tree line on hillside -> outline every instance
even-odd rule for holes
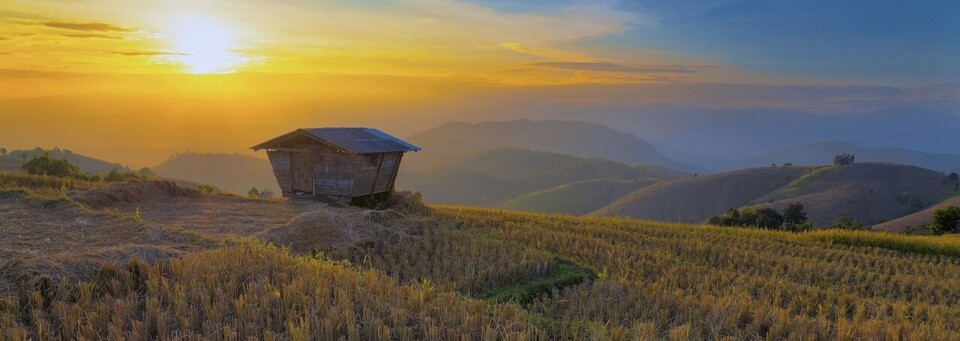
[[[709,218],[708,224],[712,225],[723,226],[748,227],[775,230],[782,230],[794,232],[811,231],[814,227],[812,220],[808,219],[803,203],[795,202],[789,204],[784,208],[782,213],[773,208],[765,207],[755,209],[751,208],[738,209],[730,208],[723,214]],[[849,230],[861,230],[865,228],[863,224],[841,212],[829,228],[835,228]]]
[[[755,209],[749,208],[742,209],[730,208],[726,213],[710,218],[708,224],[720,226],[729,226],[752,227],[766,229],[794,231],[794,232],[807,231],[813,229],[813,224],[807,217],[803,204],[797,202],[788,204],[784,209],[782,214],[775,209],[767,207],[765,207]]]
[[[58,177],[71,178],[80,180],[97,182],[101,181],[112,182],[126,181],[132,179],[146,178],[153,175],[149,168],[143,168],[138,171],[121,171],[115,168],[105,175],[93,174],[89,174],[84,172],[77,166],[65,159],[51,157],[47,151],[42,154],[36,155],[21,166],[21,170],[28,174],[35,175],[42,175]]]
[[[751,208],[738,209],[730,208],[723,214],[712,217],[708,220],[709,225],[737,227],[744,227],[795,232],[811,231],[814,227],[813,223],[807,218],[807,214],[802,203],[796,202],[788,204],[784,209],[782,213],[773,208],[765,207],[755,209]],[[931,222],[924,230],[934,234],[960,233],[960,207],[951,205],[934,210],[932,215]],[[862,230],[866,227],[860,222],[841,212],[827,228],[849,230]]]

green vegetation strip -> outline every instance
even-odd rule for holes
[[[551,274],[543,277],[539,277],[512,285],[490,289],[477,295],[478,298],[494,303],[516,303],[522,305],[530,304],[537,298],[568,286],[573,286],[598,278],[594,273],[587,269],[569,261],[561,259],[557,259],[552,263],[554,268]]]

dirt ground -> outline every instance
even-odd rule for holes
[[[305,212],[327,211],[334,212],[349,212],[356,209],[331,208],[323,203],[259,200],[219,195],[202,195],[164,181],[135,181],[98,189],[69,193],[70,200],[32,197],[20,191],[0,191],[0,292],[16,288],[18,278],[52,277],[88,277],[106,261],[124,262],[134,257],[151,262],[189,252],[217,246],[234,237],[246,237],[283,226]]]
[[[291,201],[254,199],[216,194],[202,194],[195,189],[180,187],[172,182],[156,180],[135,180],[99,188],[73,191],[56,198],[44,197],[17,190],[0,191],[0,296],[7,291],[47,285],[37,283],[59,283],[63,278],[82,279],[94,278],[105,262],[113,261],[122,264],[134,258],[151,263],[195,251],[217,247],[244,237],[254,237],[299,252],[345,250],[355,245],[373,240],[400,240],[411,237],[423,222],[394,210],[371,210],[352,207],[342,208],[315,201]],[[393,196],[389,205],[405,212],[418,212],[423,209],[408,192]]]

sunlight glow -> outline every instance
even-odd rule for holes
[[[235,32],[230,28],[210,18],[198,16],[181,17],[175,24],[171,39],[176,54],[166,59],[188,66],[193,74],[224,73],[233,72],[235,66],[245,63],[245,59],[234,53],[236,46],[234,39]]]

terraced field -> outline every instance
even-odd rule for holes
[[[796,234],[782,232],[661,223],[611,218],[585,218],[462,207],[434,207],[425,213],[331,208],[320,205],[257,200],[194,193],[166,187],[167,195],[139,197],[131,186],[78,188],[67,196],[42,190],[45,179],[31,179],[36,188],[2,189],[0,214],[18,219],[0,243],[5,259],[0,260],[0,339],[82,339],[465,340],[760,340],[871,340],[960,340],[960,239],[952,236],[914,237],[879,233],[830,230]],[[55,259],[30,251],[46,243],[40,234],[50,234]],[[68,271],[73,265],[58,260],[85,253],[84,271]],[[90,231],[112,231],[118,245],[90,238]],[[93,200],[105,193],[126,193],[126,201]],[[130,247],[166,250],[144,259]],[[6,186],[24,186],[7,180]]]

